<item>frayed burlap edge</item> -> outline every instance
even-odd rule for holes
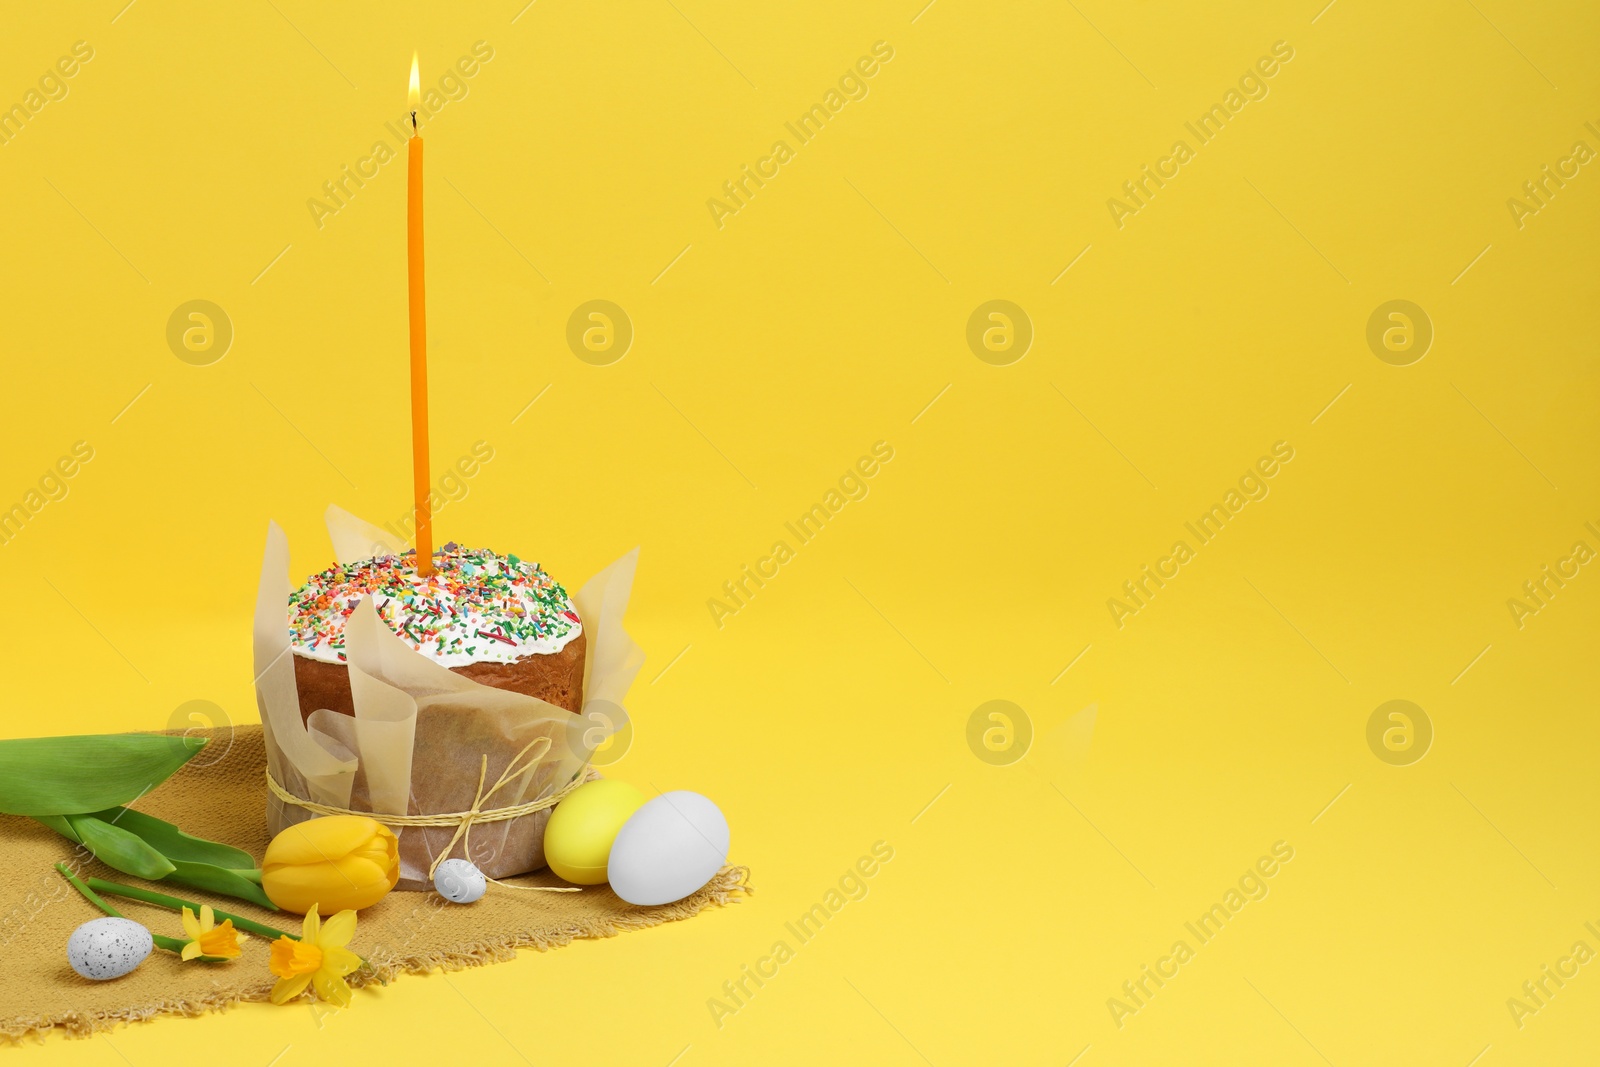
[[[352,987],[387,983],[401,974],[427,974],[434,971],[456,971],[515,959],[519,948],[533,948],[544,951],[569,945],[575,940],[604,938],[689,918],[711,906],[727,906],[754,892],[746,866],[724,867],[705,887],[679,902],[648,908],[602,920],[590,919],[453,946],[447,950],[430,950],[374,962],[371,969],[349,977]],[[41,1042],[48,1033],[61,1032],[70,1037],[85,1037],[129,1023],[146,1021],[162,1015],[195,1016],[226,1010],[235,1003],[268,1001],[273,983],[265,982],[257,989],[210,997],[168,999],[105,1012],[61,1012],[44,1016],[0,1020],[0,1045],[19,1044],[31,1037]]]

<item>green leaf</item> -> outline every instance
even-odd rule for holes
[[[131,802],[170,776],[205,745],[205,738],[154,734],[114,734],[0,740],[0,813],[31,816],[84,814]]]
[[[102,862],[120,871],[150,880],[159,880],[175,871],[174,864],[136,835],[90,815],[72,815],[66,817],[76,837]]]
[[[228,869],[253,869],[258,865],[250,854],[232,846],[189,835],[171,823],[128,808],[116,807],[94,813],[96,817],[135,834],[171,861],[188,861]]]
[[[275,911],[280,910],[266,896],[260,885],[233,870],[227,869],[204,863],[179,860],[173,860],[174,870],[163,879],[170,883],[180,883],[249,901],[269,910]]]
[[[75,843],[82,843],[80,839],[65,816],[34,816],[35,820],[50,828]]]

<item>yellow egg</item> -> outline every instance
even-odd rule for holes
[[[619,780],[603,779],[586,783],[575,790],[556,807],[547,825],[544,840],[545,858],[552,871],[567,881],[582,885],[596,885],[606,882],[608,858],[613,843],[620,829],[633,813],[645,803],[646,797],[636,788]]]

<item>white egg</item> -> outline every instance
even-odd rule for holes
[[[731,836],[726,819],[714,803],[705,796],[689,791],[670,791],[648,801],[632,815],[617,834],[608,858],[608,879],[615,894],[635,905],[659,905],[682,899],[704,886],[725,864]]]
[[[438,893],[453,902],[463,904],[472,903],[484,896],[487,888],[487,880],[483,873],[467,859],[453,858],[442,861],[434,876],[434,887]]]
[[[83,977],[95,980],[107,980],[121,977],[136,969],[153,950],[153,936],[144,926],[128,918],[104,917],[81,924],[70,936],[67,947],[68,960],[73,969]]]

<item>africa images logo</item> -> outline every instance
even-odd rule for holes
[[[1196,519],[1183,525],[1195,541],[1195,546],[1182,538],[1173,543],[1169,554],[1143,566],[1139,575],[1122,583],[1125,599],[1115,596],[1107,599],[1106,605],[1112,621],[1120,631],[1126,624],[1126,620],[1146,608],[1160,590],[1179,575],[1181,568],[1197,556],[1198,547],[1206,545],[1219,536],[1226,525],[1237,517],[1250,502],[1265,500],[1271,490],[1268,480],[1277,475],[1295,456],[1294,448],[1287,441],[1274,442],[1270,455],[1263,455],[1237,480],[1237,488],[1231,488]]]
[[[1230,86],[1219,103],[1215,103],[1192,122],[1186,121],[1183,126],[1195,140],[1194,146],[1181,137],[1172,144],[1169,154],[1141,167],[1141,174],[1123,184],[1123,199],[1113,196],[1106,201],[1111,220],[1119,230],[1125,226],[1127,218],[1139,213],[1166,183],[1178,178],[1183,166],[1197,158],[1198,149],[1211,143],[1250,102],[1264,100],[1271,93],[1268,81],[1296,56],[1294,50],[1286,41],[1278,40],[1272,45],[1270,54],[1261,56],[1238,80],[1236,87]]]
[[[835,87],[831,87],[795,120],[783,125],[796,143],[781,138],[773,141],[768,155],[757,159],[754,165],[742,164],[739,175],[723,183],[721,193],[726,199],[711,197],[705,202],[712,220],[718,230],[724,229],[727,218],[738,214],[766,184],[780,174],[783,166],[795,159],[798,148],[807,145],[851,102],[865,100],[871,90],[868,81],[895,57],[894,47],[881,39],[873,44],[870,55],[863,55],[839,77]]]

